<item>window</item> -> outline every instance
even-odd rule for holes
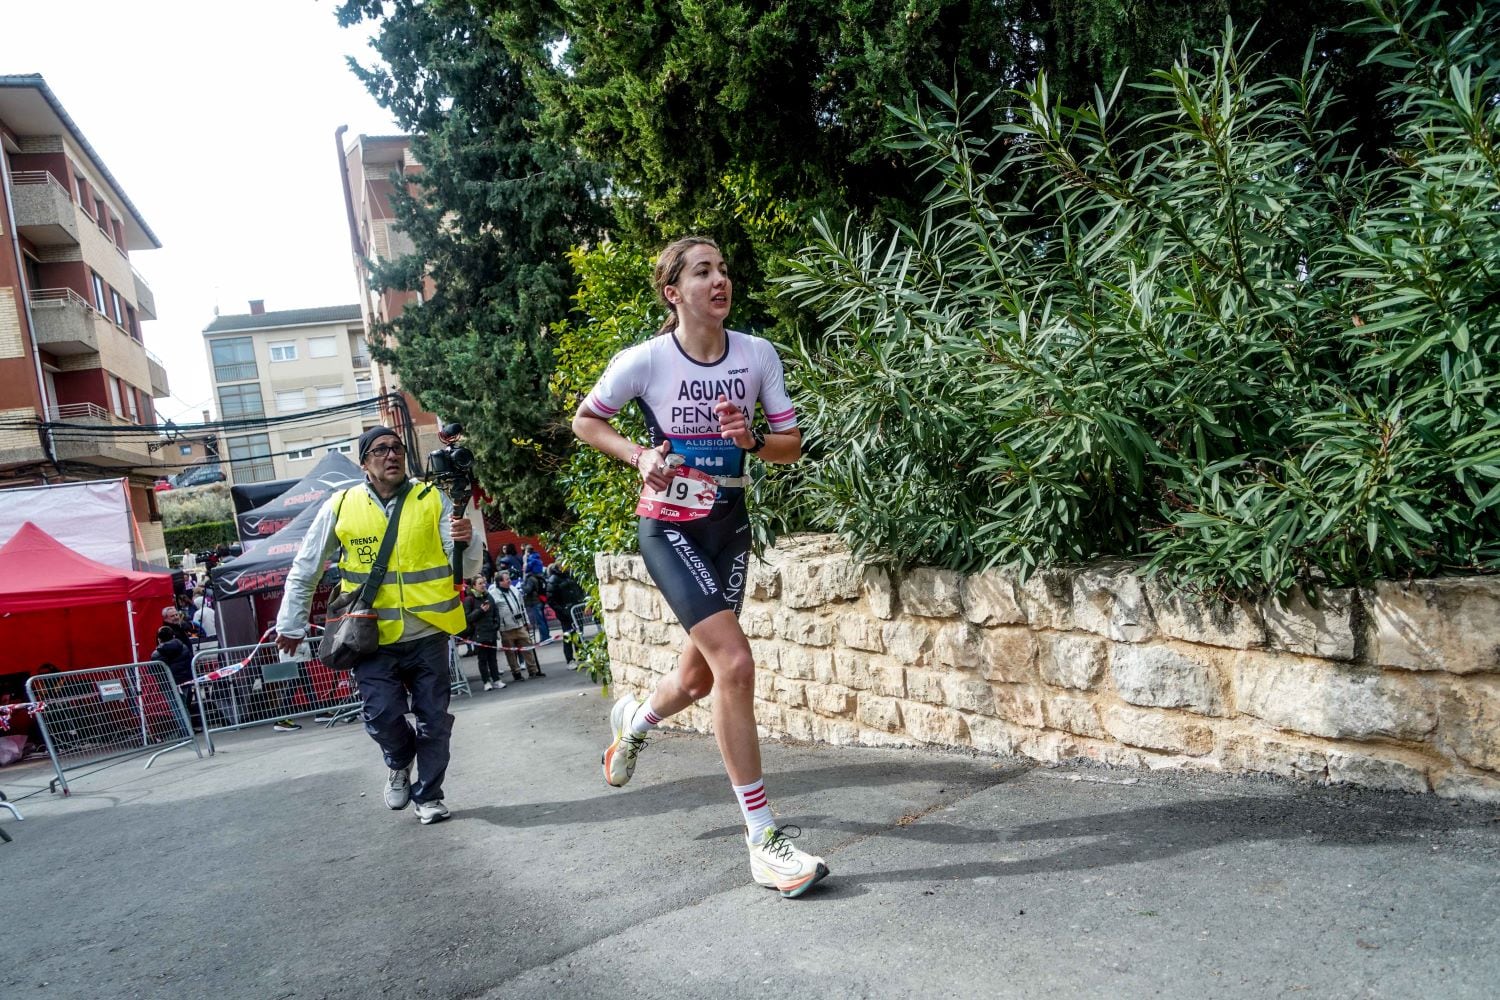
[[[309,358],[329,358],[338,356],[336,338],[331,337],[317,337],[309,338],[308,345]]]
[[[335,452],[343,454],[352,454],[353,449],[350,442],[345,441],[335,444],[331,444],[326,447],[326,452]]]
[[[126,322],[124,312],[120,298],[117,291],[110,289],[110,295],[114,320],[117,326],[124,328]]]
[[[190,444],[179,444],[179,456],[191,456],[193,452],[193,446]]]
[[[221,418],[226,419],[235,419],[245,417],[259,417],[265,414],[259,384],[247,384],[246,385],[224,386],[219,389]]]
[[[136,393],[135,389],[121,380],[121,391],[127,405],[129,412],[129,418],[134,423],[140,424],[140,417]]]
[[[344,390],[342,386],[323,386],[316,389],[318,407],[322,408],[340,405],[344,402]]]
[[[281,342],[271,342],[270,347],[270,361],[275,362],[285,362],[297,360],[297,346],[296,341],[283,341]]]
[[[282,413],[301,410],[305,408],[306,404],[305,391],[301,388],[293,390],[278,390],[275,395],[277,412]]]
[[[353,339],[351,348],[353,367],[359,369],[370,367],[370,359],[368,345],[366,339],[363,335],[356,335]]]
[[[125,247],[125,242],[123,228],[119,219],[112,219],[111,221],[115,243],[123,250]]]
[[[95,211],[95,220],[102,232],[108,233],[108,213],[103,199],[96,197],[94,201]]]
[[[373,398],[373,383],[371,379],[367,377],[355,379],[356,394],[356,398],[360,400],[365,400]]]
[[[106,380],[110,393],[113,411],[117,415],[123,417],[124,411],[120,391],[119,383],[117,379],[111,376],[106,376]]]
[[[79,206],[84,208],[87,215],[88,195],[88,189],[86,179],[80,174],[75,174],[75,182],[77,195],[77,199]]]
[[[236,482],[259,482],[274,479],[275,473],[268,434],[262,433],[227,439],[229,458]]]
[[[141,341],[141,334],[136,312],[133,307],[126,305],[126,328],[128,333],[137,341]]]
[[[106,286],[102,278],[95,271],[90,271],[94,296],[94,306],[100,314],[107,316],[108,312],[106,294]]]
[[[308,459],[313,456],[314,447],[311,441],[298,441],[296,442],[287,442],[287,451],[286,458],[290,461]]]
[[[257,378],[258,374],[255,359],[252,339],[248,337],[240,337],[215,340],[210,343],[216,382],[238,381]]]

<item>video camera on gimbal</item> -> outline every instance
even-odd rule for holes
[[[474,459],[472,451],[462,445],[464,426],[457,421],[441,426],[437,437],[445,446],[429,453],[425,478],[440,487],[450,497],[455,515],[462,517],[466,514],[474,482],[472,471]],[[453,554],[454,579],[456,583],[462,579],[462,558],[466,543],[455,543]]]

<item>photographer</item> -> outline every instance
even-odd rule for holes
[[[482,558],[478,546],[467,546],[474,532],[471,522],[455,514],[452,501],[434,485],[408,480],[405,448],[394,429],[375,426],[359,437],[358,458],[368,480],[364,485],[333,493],[320,509],[287,576],[276,626],[278,647],[293,654],[305,633],[310,600],[328,559],[338,551],[342,593],[351,594],[367,581],[387,530],[397,530],[385,577],[371,601],[378,624],[378,648],[352,668],[362,698],[365,729],[381,748],[390,774],[384,788],[385,805],[398,811],[412,801],[423,825],[446,819],[450,813],[442,801],[442,782],[448,765],[451,726],[448,638],[464,630],[466,622],[451,567],[455,544],[463,545],[467,573],[475,573]],[[399,500],[401,507],[396,525],[389,520]],[[416,717],[415,733],[405,717],[409,711]]]

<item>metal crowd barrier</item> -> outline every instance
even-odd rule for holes
[[[149,753],[148,769],[160,755],[190,744],[201,759],[202,752],[193,736],[189,715],[168,667],[159,661],[142,662],[33,676],[26,682],[27,699],[42,706],[35,714],[57,776],[48,789],[71,794],[65,771],[93,765],[104,765]]]
[[[450,673],[450,695],[460,695],[466,697],[471,697],[473,692],[469,680],[458,655],[456,639],[450,637],[448,644],[448,654]]]
[[[330,671],[317,657],[286,658],[272,642],[200,651],[193,659],[193,696],[210,755],[216,752],[212,735],[311,715],[321,715],[323,724],[331,726],[341,721],[353,721],[363,706],[352,671]]]
[[[585,602],[574,605],[570,610],[573,632],[581,638],[586,637],[586,629],[590,628],[599,629],[598,619],[592,608]]]
[[[14,805],[7,801],[4,793],[0,791],[0,809],[6,810],[18,821],[24,820],[24,817]],[[0,827],[0,842],[9,843],[14,839],[7,833],[3,827]]]

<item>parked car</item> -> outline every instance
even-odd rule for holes
[[[160,477],[155,480],[153,488],[155,492],[169,491],[174,488],[172,483],[168,477]]]
[[[171,479],[172,486],[176,488],[182,488],[206,485],[225,481],[227,477],[218,464],[196,466],[183,470]]]

